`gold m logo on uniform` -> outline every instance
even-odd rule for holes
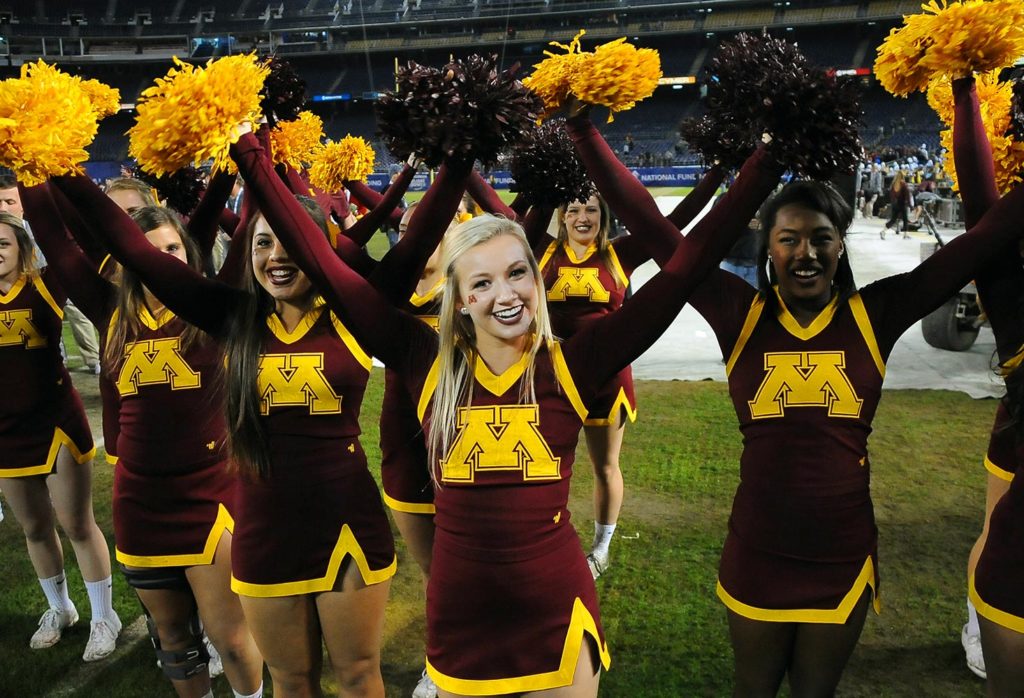
[[[598,268],[588,268],[560,267],[557,279],[547,293],[548,299],[552,301],[564,301],[571,297],[589,298],[593,302],[608,302],[610,294],[600,281]]]
[[[827,407],[829,417],[854,418],[859,417],[863,400],[858,397],[845,372],[845,351],[832,352],[812,352],[768,353],[764,354],[764,366],[767,373],[754,399],[748,402],[752,419],[758,419],[784,416],[785,407]]]
[[[117,387],[121,396],[135,395],[140,387],[151,385],[169,384],[172,390],[199,388],[201,384],[201,377],[187,363],[179,352],[179,337],[166,338],[127,343],[124,350],[125,358],[121,368],[117,382]]]
[[[560,478],[560,458],[554,456],[538,429],[539,418],[537,405],[499,405],[483,407],[460,408],[458,416],[458,436],[441,465],[443,482],[474,482],[476,472],[499,471],[521,471],[524,480],[554,480]]]
[[[333,414],[340,413],[342,400],[329,385],[323,373],[323,353],[309,353],[307,354],[267,354],[261,357],[258,379],[258,387],[261,398],[261,414],[267,415],[271,407],[296,406],[308,406],[310,414]]]
[[[32,322],[32,312],[29,308],[20,310],[0,311],[0,346],[10,346],[23,345],[29,349],[47,346],[47,340],[35,326]]]

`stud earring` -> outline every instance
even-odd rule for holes
[[[467,306],[464,306],[460,308],[460,313],[463,315],[469,315],[469,310]]]

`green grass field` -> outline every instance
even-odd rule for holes
[[[601,696],[659,697],[722,696],[731,695],[731,659],[724,609],[714,596],[717,564],[738,471],[740,438],[725,385],[711,382],[650,382],[638,382],[640,419],[628,428],[621,461],[627,487],[625,505],[612,549],[613,567],[598,583],[604,625],[612,653],[613,669],[602,678]],[[968,551],[981,527],[985,474],[981,463],[996,402],[943,391],[887,391],[877,414],[871,444],[876,515],[879,524],[883,613],[870,619],[840,687],[840,696],[943,697],[984,696],[984,684],[966,670],[959,641],[965,594],[964,568]],[[69,545],[64,545],[71,593],[84,618],[57,647],[44,651],[29,651],[27,643],[45,603],[25,552],[21,531],[9,512],[0,529],[0,629],[0,698],[61,696],[66,698],[174,696],[157,667],[147,640],[135,640],[110,659],[84,670],[80,657],[88,632],[88,602]],[[399,561],[386,618],[383,667],[388,696],[408,696],[422,668],[424,627],[421,578],[396,531]],[[571,505],[580,535],[588,545],[592,525],[590,497],[592,479],[584,447],[579,449]],[[377,421],[383,381],[382,371],[373,372],[363,408],[364,446],[376,477],[379,460]],[[94,464],[95,513],[113,548],[110,498],[113,469],[98,456]],[[95,432],[100,426],[96,378],[77,372],[72,375],[84,398]],[[140,615],[139,603],[115,572],[115,605],[126,625]],[[380,257],[387,243],[380,234],[371,241],[371,253]],[[225,680],[215,681],[216,696],[231,696]],[[68,332],[71,368],[80,365]],[[324,691],[335,693],[333,678],[324,676]]]
[[[602,696],[724,696],[730,694],[731,660],[723,608],[713,594],[717,562],[735,483],[740,441],[724,384],[709,382],[639,382],[640,420],[628,429],[622,460],[628,494],[613,549],[613,568],[599,583],[603,620],[613,656],[613,668],[602,680]],[[881,535],[882,616],[871,617],[839,691],[842,696],[982,696],[984,686],[963,667],[959,638],[964,596],[963,569],[969,547],[980,528],[985,477],[981,462],[995,401],[974,401],[959,393],[936,391],[887,391],[878,412],[872,446],[876,508]],[[44,606],[16,523],[10,518],[0,525],[0,559],[5,591],[0,602],[0,696],[173,696],[156,665],[147,642],[139,642],[83,678],[78,674],[88,623],[81,622],[51,651],[29,651],[27,641]],[[391,589],[382,666],[389,696],[407,696],[422,666],[423,600],[418,571],[399,540],[399,570]],[[575,521],[584,538],[589,538],[591,474],[582,448],[571,500]],[[376,421],[381,397],[382,373],[374,371],[363,412],[364,441],[372,468],[379,460]],[[95,509],[102,529],[111,535],[110,497],[112,469],[98,458],[95,463]],[[115,574],[116,607],[126,622],[138,616],[138,605],[120,578]],[[75,373],[94,425],[98,425],[98,400],[94,378]],[[70,549],[65,549],[72,597],[83,612],[89,607]],[[217,696],[231,696],[222,678],[216,682]],[[333,679],[324,677],[324,688],[333,689]]]

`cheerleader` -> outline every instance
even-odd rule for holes
[[[1020,464],[1022,383],[1019,367],[1024,331],[1019,315],[1024,287],[1024,270],[1020,262],[1018,245],[1015,241],[1001,249],[1003,253],[975,280],[995,336],[1000,361],[1006,373],[1007,394],[998,409],[985,463],[988,473],[985,520],[981,536],[972,550],[968,564],[968,621],[961,634],[970,670],[987,679],[989,696],[1018,696],[1024,679],[1019,657],[1024,650],[1024,608],[1019,601],[1022,561],[1020,551],[1024,505],[1018,473]],[[998,198],[992,151],[983,123],[977,90],[973,78],[953,80],[953,154],[968,227],[977,222]]]
[[[82,403],[64,365],[60,350],[62,310],[67,296],[49,268],[37,270],[33,245],[20,216],[0,212],[0,306],[6,321],[0,324],[6,390],[0,408],[0,439],[4,456],[0,464],[0,484],[11,510],[25,533],[29,555],[48,603],[29,644],[32,649],[46,649],[61,640],[62,632],[80,618],[68,593],[60,541],[56,529],[57,521],[69,537],[85,582],[92,613],[90,633],[83,657],[84,661],[98,661],[113,652],[122,626],[111,602],[111,570],[108,546],[93,516],[91,461],[95,451]]]
[[[260,205],[298,264],[367,347],[400,375],[416,403],[426,437],[435,483],[436,529],[427,598],[428,670],[443,696],[544,692],[572,685],[574,695],[596,695],[600,669],[611,662],[602,633],[593,580],[566,508],[574,449],[589,403],[603,385],[656,339],[680,309],[695,281],[719,260],[780,174],[761,154],[748,163],[743,184],[731,190],[728,203],[683,241],[661,272],[622,310],[589,323],[564,344],[556,341],[551,331],[541,273],[520,227],[509,220],[480,215],[449,233],[442,262],[445,278],[438,334],[390,304],[329,252],[328,244],[280,186],[260,190]],[[248,159],[259,159],[257,143],[245,135],[234,150],[242,172]]]
[[[238,470],[231,586],[239,595],[254,638],[269,667],[277,695],[318,694],[323,640],[326,644],[343,695],[384,695],[379,663],[383,613],[396,562],[390,528],[358,438],[360,405],[371,360],[283,249],[266,217],[255,218],[242,238],[250,252],[242,289],[210,279],[154,250],[108,201],[85,178],[56,178],[56,182],[92,222],[109,221],[111,249],[125,267],[136,270],[160,300],[216,340],[227,357],[226,382],[230,449]],[[276,186],[286,190],[254,138],[250,137],[261,157],[241,170],[255,201],[261,187]],[[255,181],[251,169],[258,170],[263,179]],[[318,229],[327,245],[325,225]]]
[[[104,371],[117,392],[119,430],[113,501],[116,554],[129,584],[135,588],[146,611],[161,667],[180,696],[204,696],[210,689],[206,652],[196,614],[203,618],[203,628],[222,657],[226,675],[237,696],[260,695],[262,663],[229,582],[233,497],[233,480],[227,475],[223,446],[226,429],[220,411],[218,380],[220,354],[214,342],[167,310],[131,271],[123,268],[116,286],[102,278],[77,247],[66,240],[57,209],[45,185],[25,190],[24,198],[42,224],[37,226],[37,237],[88,317],[105,330]],[[156,207],[142,207],[132,215],[145,241],[159,252],[198,269],[201,262],[200,252],[171,211]],[[114,202],[99,194],[105,205],[116,210]]]

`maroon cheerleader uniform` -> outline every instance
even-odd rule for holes
[[[0,478],[18,478],[54,473],[60,446],[66,447],[76,462],[82,464],[91,461],[95,451],[91,434],[80,397],[73,386],[60,352],[60,342],[65,294],[48,267],[37,274],[22,275],[6,293],[0,294],[0,362],[3,366],[5,382],[0,411]]]
[[[422,429],[414,404],[401,378],[392,369],[386,368],[380,420],[381,476],[384,501],[393,510],[409,513],[431,515],[435,513],[434,488],[429,471],[427,452]],[[422,297],[414,293],[405,309],[436,331],[438,326],[439,294],[443,287],[443,279]]]
[[[663,268],[622,310],[587,323],[567,342],[543,347],[497,376],[479,362],[474,366],[473,407],[460,409],[460,423],[447,452],[433,468],[441,485],[435,496],[437,525],[427,606],[428,670],[441,689],[464,694],[515,693],[570,685],[584,637],[595,644],[603,666],[610,664],[594,596],[594,584],[566,507],[573,458],[587,403],[602,385],[650,345],[671,322],[697,283],[722,257],[780,175],[761,153],[746,164],[741,183],[727,194],[729,201],[682,240]],[[402,377],[411,395],[419,396],[418,411],[429,422],[436,375],[438,336],[419,320],[395,307],[331,253],[328,243],[282,186],[253,187],[264,213],[294,259],[365,346]],[[233,151],[244,175],[258,145],[245,135]],[[533,360],[535,401],[523,399],[523,377]],[[662,218],[658,224],[675,234],[675,229]]]
[[[178,567],[212,563],[220,539],[232,526],[233,481],[225,472],[224,427],[218,381],[221,364],[221,351],[209,338],[199,337],[187,347],[181,344],[186,324],[168,311],[155,318],[143,307],[140,312],[141,335],[126,343],[114,376],[109,376],[114,398],[104,405],[116,407],[117,436],[113,502],[116,559],[130,567]],[[117,290],[97,272],[81,250],[69,240],[47,186],[24,189],[23,200],[37,222],[33,232],[54,269],[74,291],[76,304],[96,326],[111,328],[116,322],[116,311],[108,316]]]
[[[735,497],[719,572],[718,595],[732,611],[749,618],[766,621],[843,623],[868,586],[877,594],[877,538],[870,495],[867,441],[884,374],[884,362],[898,338],[910,325],[954,293],[1020,233],[1012,221],[1024,206],[1024,187],[999,202],[986,217],[967,234],[958,237],[912,271],[877,281],[847,298],[835,297],[808,327],[800,327],[774,289],[767,299],[729,272],[713,272],[692,298],[692,303],[714,329],[726,361],[730,391],[744,438],[740,484]]]
[[[1024,577],[1024,482],[1016,476],[1024,459],[1024,441],[1021,437],[1021,425],[1014,422],[1004,403],[1018,395],[1005,397],[997,413],[985,465],[989,471],[1010,483],[1008,490],[993,509],[989,522],[989,532],[973,576],[968,581],[968,594],[979,615],[991,622],[1024,634],[1024,597],[1019,593]],[[954,154],[968,226],[972,225],[998,198],[991,150],[981,117],[979,102],[973,79],[953,80],[954,110]],[[1024,330],[1020,317],[1021,303],[1024,296],[1024,276],[1017,242],[1002,246],[1002,253],[976,279],[980,297],[992,326],[1001,363],[1006,373],[1019,371]]]
[[[269,475],[261,481],[238,479],[235,503],[235,534],[232,547],[233,590],[248,596],[279,596],[335,589],[342,563],[350,556],[368,585],[385,580],[395,572],[394,544],[377,488],[366,467],[365,456],[358,441],[358,416],[370,360],[339,321],[318,304],[293,331],[287,332],[273,315],[269,315],[258,379],[271,458]],[[135,269],[150,290],[176,314],[221,342],[232,330],[233,319],[247,303],[246,292],[200,274],[151,246],[134,224],[85,177],[67,177],[54,180],[95,227],[102,220],[113,233],[108,241],[114,255],[127,267]],[[277,179],[268,163],[261,161],[249,166],[266,168],[263,177]]]
[[[182,567],[211,564],[223,533],[232,531],[234,480],[227,474],[224,445],[226,430],[223,415],[223,400],[218,385],[222,356],[219,346],[210,337],[199,336],[187,347],[182,346],[187,324],[167,310],[155,318],[143,307],[140,312],[141,333],[125,345],[114,383],[119,399],[119,432],[113,494],[113,512],[117,560],[128,567]],[[117,322],[116,312],[109,325]]]

